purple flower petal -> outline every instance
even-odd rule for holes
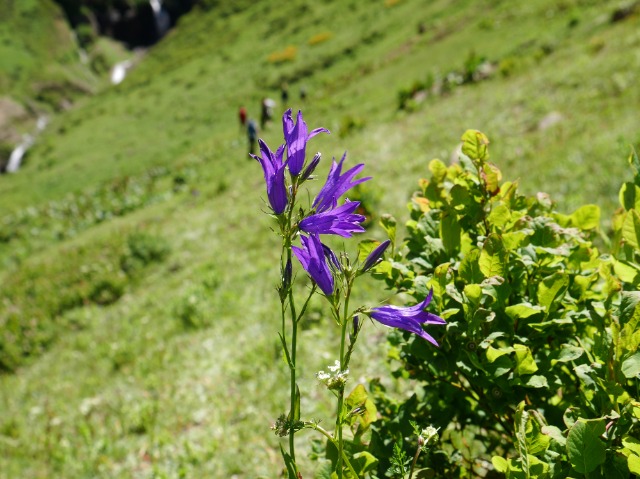
[[[371,318],[387,326],[402,329],[416,334],[426,340],[437,346],[438,344],[433,337],[424,331],[421,324],[444,325],[446,321],[434,314],[424,311],[432,299],[433,293],[432,289],[426,299],[422,302],[411,307],[401,307],[388,305],[372,309],[370,313]]]
[[[360,225],[366,218],[362,215],[352,213],[359,207],[360,202],[346,202],[344,205],[319,213],[311,215],[303,219],[299,224],[299,229],[311,234],[334,234],[346,237],[351,237],[353,233],[365,232],[364,228]]]
[[[286,163],[283,162],[284,145],[280,146],[274,154],[261,138],[259,144],[261,153],[261,157],[254,155],[250,155],[262,165],[267,191],[269,202],[276,215],[282,214],[286,208],[288,202],[288,198],[285,181],[285,174]]]
[[[320,128],[314,129],[309,135],[306,123],[303,119],[302,112],[298,110],[297,120],[294,124],[291,113],[291,109],[288,109],[283,116],[283,129],[287,150],[287,154],[289,169],[292,176],[298,176],[303,169],[305,161],[306,145],[308,140],[319,133],[323,132],[330,133],[328,129]]]
[[[321,242],[318,235],[311,235],[308,237],[301,235],[302,248],[294,246],[291,249],[309,275],[326,296],[333,294],[334,286],[334,280],[329,267],[326,261],[324,246]]]
[[[342,174],[341,173],[342,167],[346,157],[346,152],[338,164],[333,160],[331,168],[324,186],[322,188],[314,201],[312,206],[316,209],[317,212],[322,212],[335,207],[339,198],[347,191],[358,184],[368,181],[371,177],[361,178],[355,181],[351,180],[364,168],[364,164],[359,164]]]

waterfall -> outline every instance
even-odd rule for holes
[[[153,12],[157,36],[157,40],[161,38],[166,34],[170,27],[170,17],[168,13],[162,8],[161,0],[148,0]]]
[[[112,69],[110,79],[112,84],[117,85],[123,81],[127,73],[127,71],[133,64],[132,60],[126,60],[116,64]]]
[[[35,141],[35,136],[43,130],[49,120],[44,116],[42,116],[37,119],[36,132],[32,135],[25,135],[22,142],[13,150],[5,169],[7,173],[15,173],[19,168],[26,151],[32,146]]]

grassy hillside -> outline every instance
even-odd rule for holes
[[[509,2],[392,0],[311,3],[300,0],[277,4],[264,0],[239,11],[194,10],[116,87],[110,87],[53,118],[18,174],[0,177],[0,282],[0,369],[0,409],[0,477],[275,477],[280,466],[276,439],[267,428],[284,406],[285,365],[278,356],[275,285],[278,242],[261,210],[265,194],[260,167],[246,158],[246,140],[237,123],[237,110],[243,103],[257,119],[262,96],[278,99],[281,82],[289,83],[290,106],[303,109],[309,127],[327,126],[333,133],[313,139],[311,145],[325,154],[320,175],[326,174],[328,159],[348,149],[350,163],[365,162],[373,179],[368,194],[379,211],[403,216],[404,204],[433,157],[449,160],[463,130],[478,127],[492,139],[492,158],[508,177],[519,178],[524,192],[547,191],[567,212],[586,202],[600,204],[607,219],[616,206],[618,186],[628,176],[625,161],[630,145],[640,142],[637,117],[640,95],[633,78],[640,64],[638,16],[611,23],[618,2],[564,1]],[[299,373],[305,386],[314,384],[314,372],[333,362],[334,334],[319,304],[313,305],[303,332],[316,346],[301,353],[307,368]],[[408,109],[398,110],[399,92],[455,73],[463,75],[480,56],[495,65],[492,76],[412,100]],[[351,366],[361,376],[385,375],[384,329],[367,326],[368,349]],[[302,398],[308,416],[322,417],[326,406],[319,388],[316,397]],[[275,120],[261,135],[273,146],[281,142],[280,103]],[[384,296],[373,290],[360,292],[362,300],[373,304]],[[301,87],[308,92],[305,102],[297,99]]]

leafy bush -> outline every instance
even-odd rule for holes
[[[382,420],[374,423],[370,450],[380,461],[377,468],[380,478],[403,462],[398,444],[418,448],[411,421],[440,428],[440,444],[421,456],[418,465],[428,477],[472,477],[543,478],[588,477],[625,478],[640,472],[640,404],[638,400],[640,297],[639,291],[640,216],[635,209],[640,202],[640,163],[634,153],[630,161],[636,173],[634,182],[624,183],[620,195],[623,209],[615,216],[611,255],[602,254],[593,242],[598,239],[599,208],[586,204],[568,216],[557,212],[552,201],[544,193],[531,197],[519,195],[517,182],[502,181],[500,169],[488,161],[488,139],[482,133],[470,130],[464,134],[461,161],[448,167],[437,159],[430,162],[431,180],[420,180],[421,188],[410,203],[411,219],[407,222],[408,238],[392,260],[382,263],[377,270],[379,279],[419,301],[433,288],[435,305],[449,324],[437,350],[409,334],[394,332],[390,338],[390,359],[398,361],[394,376],[416,381],[416,393],[406,400],[395,401],[377,381],[371,385]],[[395,227],[385,227],[394,236]]]

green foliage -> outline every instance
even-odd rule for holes
[[[598,238],[600,213],[596,205],[584,205],[569,215],[559,214],[545,195],[529,197],[518,194],[516,182],[502,181],[499,169],[490,162],[486,135],[470,129],[463,135],[460,162],[447,167],[436,159],[430,163],[431,178],[422,182],[410,205],[411,218],[407,223],[408,238],[393,260],[378,267],[378,278],[421,301],[432,287],[435,304],[448,323],[437,350],[414,336],[392,334],[390,358],[401,361],[394,375],[420,382],[422,393],[402,402],[392,401],[380,387],[375,399],[384,419],[374,424],[373,454],[390,458],[398,456],[391,446],[408,433],[410,420],[433,424],[444,430],[439,450],[425,456],[425,462],[445,477],[486,475],[491,468],[511,478],[561,478],[576,474],[596,474],[600,477],[626,477],[637,468],[638,400],[640,297],[638,291],[638,233],[633,184],[625,183],[621,192],[622,210],[614,221],[613,255],[602,255],[593,241]],[[398,462],[381,459],[380,472]],[[637,169],[637,157],[632,153],[629,163]],[[505,435],[514,437],[512,442],[505,442]]]
[[[82,329],[83,324],[75,324],[66,315],[74,309],[93,304],[104,306],[112,304],[119,300],[135,277],[151,264],[163,261],[169,253],[169,246],[163,238],[143,232],[137,232],[128,236],[125,243],[121,236],[117,235],[87,247],[67,249],[58,257],[36,257],[25,262],[11,277],[11,281],[4,285],[0,294],[0,371],[13,371],[28,359],[36,357],[48,349],[61,332],[74,326]]]
[[[170,252],[170,247],[167,241],[162,237],[143,232],[139,232],[129,235],[127,241],[127,251],[121,258],[120,264],[122,269],[129,274],[133,274],[137,269],[141,269],[152,263],[161,262],[166,259]]]

